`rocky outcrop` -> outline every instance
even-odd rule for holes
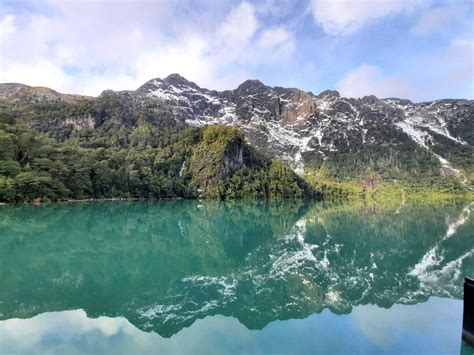
[[[95,127],[95,121],[93,117],[89,114],[89,115],[85,116],[67,117],[63,122],[63,126],[67,127],[68,126],[72,126],[75,130],[79,130],[83,128],[92,129]]]
[[[216,182],[230,176],[241,167],[243,166],[243,151],[244,151],[242,142],[234,142],[228,146],[220,162],[218,171],[215,177]]]
[[[191,172],[194,180],[199,188],[203,189],[215,185],[220,181],[230,176],[239,169],[244,166],[244,145],[242,133],[238,130],[230,127],[210,126],[205,128],[202,141],[197,147],[191,161]]]
[[[300,90],[294,92],[289,102],[280,109],[281,115],[281,119],[288,125],[292,125],[302,123],[302,121],[309,117],[314,113],[316,108],[316,104],[313,96]]]

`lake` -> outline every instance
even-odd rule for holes
[[[189,201],[116,201],[34,205],[4,206],[0,208],[0,354],[41,353],[55,354],[220,353],[303,353],[471,354],[473,350],[461,341],[463,276],[474,276],[474,203],[462,202],[384,206],[359,203],[228,203]]]

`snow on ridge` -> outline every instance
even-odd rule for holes
[[[452,136],[448,130],[446,121],[439,115],[433,117],[429,117],[415,116],[406,117],[406,121],[413,126],[419,126],[420,128],[424,128],[443,136],[462,145],[466,145],[468,143],[460,139]],[[437,126],[434,122],[429,122],[430,118],[432,121],[436,119],[438,124]]]
[[[148,91],[145,95],[151,98],[155,98],[169,102],[175,102],[178,107],[183,110],[188,111],[192,114],[199,117],[200,120],[204,118],[212,120],[214,117],[210,116],[198,115],[195,113],[197,104],[201,101],[203,101],[210,106],[221,106],[222,111],[224,108],[225,114],[230,114],[229,109],[226,107],[230,104],[225,100],[213,95],[205,90],[198,90],[194,87],[183,85],[176,86],[172,84],[168,84],[158,80],[155,80],[151,83],[154,87]]]
[[[389,122],[403,131],[418,145],[431,152],[430,146],[434,143],[437,133],[459,144],[469,144],[461,139],[453,136],[449,131],[446,119],[449,115],[448,108],[435,102],[427,104],[414,104],[406,100],[393,99],[373,100],[354,100],[336,96],[326,96],[320,97],[309,94],[297,95],[291,89],[280,91],[268,87],[263,91],[247,92],[239,98],[250,108],[249,117],[239,117],[236,112],[238,102],[216,92],[181,84],[171,84],[155,79],[145,95],[169,102],[172,109],[179,109],[184,115],[185,122],[192,126],[202,126],[208,124],[220,124],[240,127],[247,132],[256,132],[259,137],[265,135],[270,148],[300,173],[304,171],[304,153],[316,150],[326,160],[325,152],[336,150],[333,143],[329,143],[333,134],[344,137],[349,145],[348,133],[355,130],[360,132],[362,144],[366,143],[367,125],[370,114],[366,114],[367,108],[385,122]],[[284,115],[275,117],[272,110],[273,100],[277,100],[281,108],[296,110],[295,121],[286,121]],[[443,173],[461,178],[463,174],[452,166],[445,158],[433,153],[440,161]],[[398,122],[399,114],[391,115],[389,108],[399,109],[402,120]],[[311,148],[310,143],[313,139],[319,143],[319,148]],[[304,108],[312,99],[315,108]],[[303,112],[298,112],[299,108],[303,108]],[[322,143],[325,135],[326,144]]]
[[[281,157],[295,168],[298,173],[302,173],[304,168],[302,153],[315,150],[309,146],[309,142],[314,138],[318,139],[319,146],[322,147],[323,127],[317,127],[304,130],[294,128],[281,121],[274,122],[265,120],[264,116],[271,112],[266,108],[253,107],[252,125],[249,125],[239,119],[236,114],[236,104],[227,102],[227,100],[213,96],[201,90],[189,87],[181,88],[155,80],[154,85],[156,90],[151,90],[147,95],[168,101],[175,101],[179,108],[192,114],[191,118],[184,119],[186,123],[192,126],[202,126],[208,124],[220,124],[237,126],[250,131],[260,124],[264,125],[267,129],[267,142],[271,142],[289,151],[290,153]],[[194,104],[199,101],[201,97],[207,104],[221,105],[217,115],[198,115],[194,109]],[[294,104],[298,107],[305,104],[305,100],[294,100],[286,98],[285,95],[280,95],[271,88],[265,94],[273,99],[278,98],[285,106]],[[313,98],[317,111],[326,111],[340,98],[331,98],[321,99]],[[257,98],[257,93],[245,95],[244,99],[247,101]],[[359,112],[352,104],[348,103],[354,113],[358,116]],[[298,116],[297,120],[303,124],[306,117]],[[347,116],[339,118],[346,122]],[[188,99],[187,95],[191,95],[192,101]]]
[[[443,112],[441,108],[437,107],[435,112],[433,106],[439,102],[433,101],[427,107],[423,104],[401,103],[399,101],[391,100],[384,100],[384,102],[389,104],[392,106],[397,108],[402,111],[405,118],[405,122],[414,127],[424,128],[443,136],[455,142],[466,146],[468,143],[457,137],[452,136],[447,127],[447,123],[443,116]]]
[[[453,167],[451,163],[440,155],[435,153],[431,151],[428,145],[429,142],[433,142],[433,137],[428,133],[417,128],[408,122],[406,121],[401,121],[394,124],[402,129],[413,141],[424,148],[432,153],[438,159],[441,164],[442,173],[445,174],[446,170],[457,178],[463,183],[467,183],[467,179],[463,173],[457,169]]]
[[[432,139],[432,137],[426,132],[419,130],[418,130],[412,125],[406,121],[401,121],[394,124],[399,127],[410,137],[418,144],[426,149],[429,149],[426,143],[427,139]]]
[[[194,118],[185,119],[185,122],[191,126],[195,126],[198,127],[211,124],[219,124],[226,125],[239,126],[239,123],[237,119],[235,104],[223,104],[219,111],[220,116],[203,115],[199,116],[200,115],[194,115]]]

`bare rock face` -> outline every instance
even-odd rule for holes
[[[243,154],[243,145],[241,141],[236,142],[229,146],[226,152],[223,156],[219,168],[219,170],[216,176],[216,181],[219,181],[223,179],[232,175],[236,171],[242,167],[244,163]]]
[[[64,120],[62,124],[66,127],[68,126],[72,126],[75,130],[79,130],[83,128],[91,129],[95,128],[95,120],[90,114],[86,116],[81,116],[69,117]]]
[[[314,98],[314,96],[299,90],[296,90],[293,94],[291,98],[283,108],[282,111],[281,117],[285,123],[291,125],[300,123],[314,113],[316,108],[316,104]]]

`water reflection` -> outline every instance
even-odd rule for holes
[[[403,354],[412,353],[449,354],[460,353],[460,326],[462,303],[457,300],[431,298],[428,302],[410,306],[395,305],[389,310],[370,305],[355,307],[350,315],[337,316],[327,310],[300,320],[276,321],[259,331],[249,330],[235,319],[218,315],[199,320],[191,327],[184,329],[171,338],[164,338],[155,333],[141,332],[123,317],[111,318],[107,317],[89,318],[83,310],[76,310],[42,314],[29,319],[12,319],[0,322],[0,346],[3,353],[27,354],[36,353],[61,354],[190,354],[258,353],[301,354],[351,354],[355,352],[383,354]]]
[[[109,324],[108,317],[125,317],[119,321],[146,331],[153,331],[164,337],[170,337],[201,319],[215,315],[235,318],[248,329],[262,329],[275,320],[301,319],[328,309],[335,314],[348,314],[357,306],[372,304],[386,309],[396,304],[417,304],[435,296],[458,299],[462,298],[462,275],[474,275],[473,204],[452,203],[431,205],[404,205],[402,209],[348,204],[229,204],[207,203],[202,207],[193,201],[168,201],[164,202],[127,202],[5,207],[0,210],[0,319],[27,318],[46,312],[82,309],[100,324]]]

